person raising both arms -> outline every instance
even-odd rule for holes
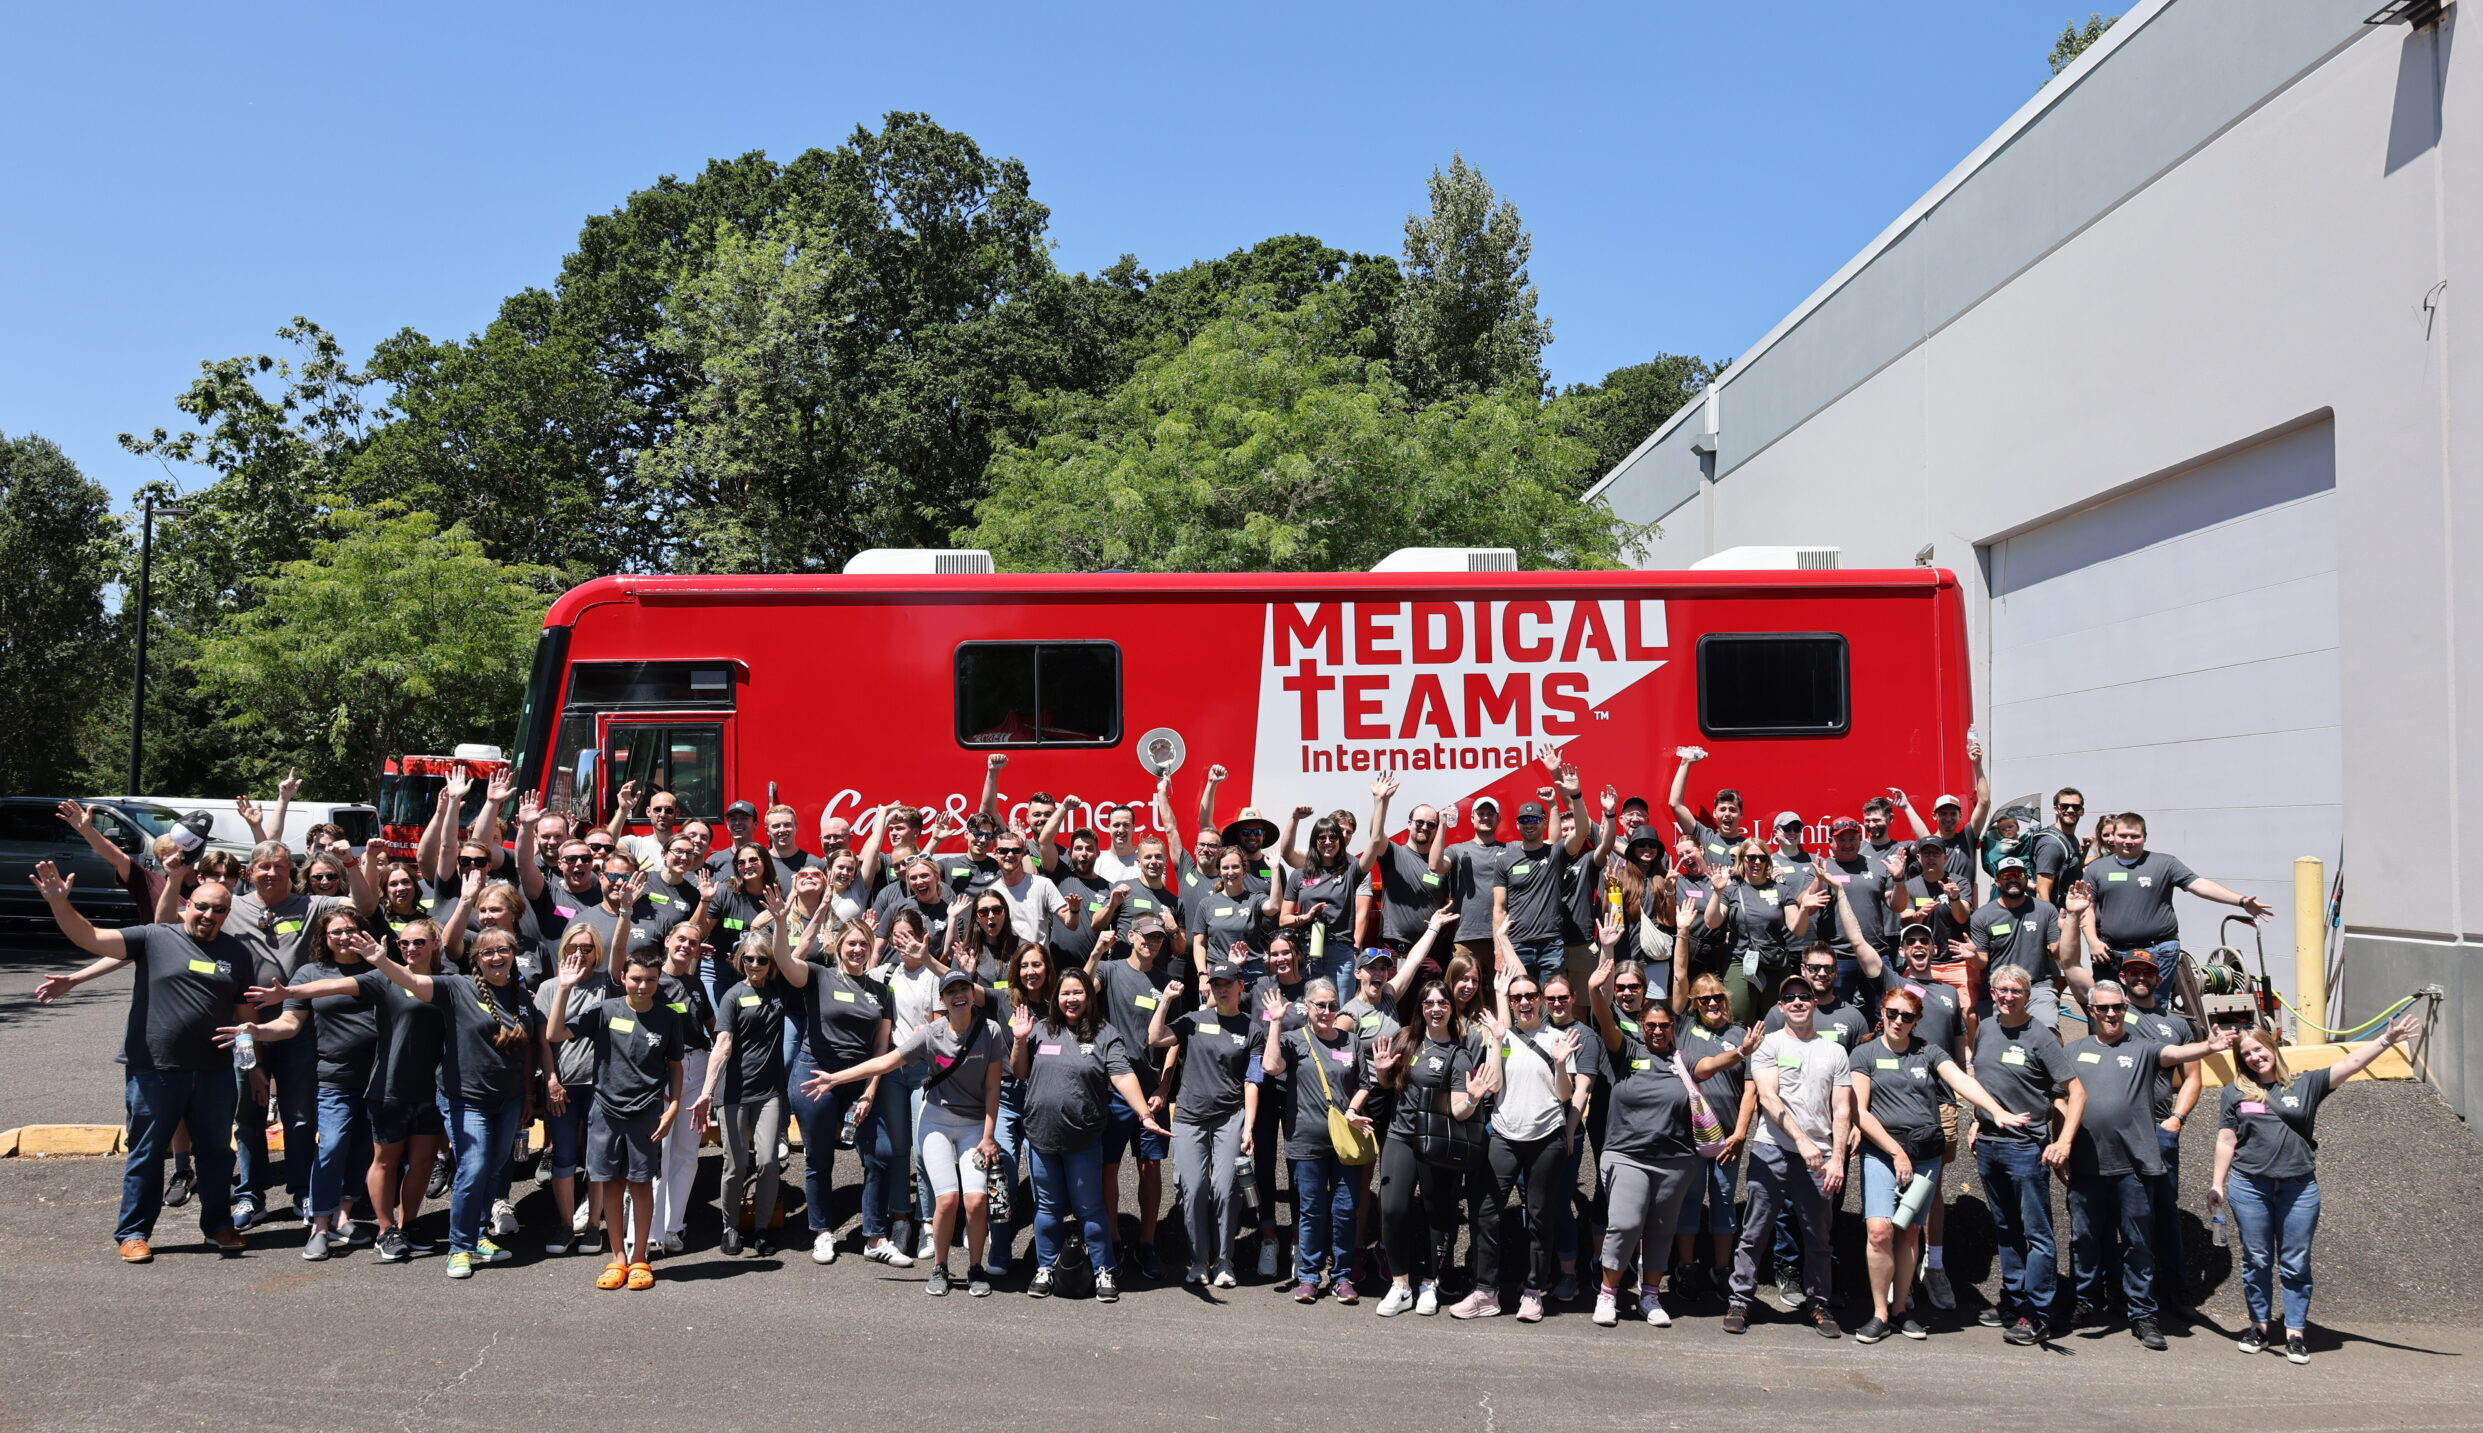
[[[1489,898],[1494,931],[1504,927],[1515,956],[1539,981],[1566,969],[1563,916],[1564,868],[1584,858],[1591,843],[1592,824],[1586,819],[1579,772],[1565,761],[1554,765],[1558,752],[1547,752],[1542,761],[1556,772],[1558,785],[1538,788],[1537,800],[1524,803],[1517,812],[1518,847],[1509,851]],[[1569,838],[1559,843],[1549,839],[1552,803],[1558,800],[1574,822]]]

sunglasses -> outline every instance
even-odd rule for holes
[[[230,912],[230,904],[202,904],[194,901],[189,903],[190,909],[203,914],[222,916]]]
[[[1543,997],[1548,1003],[1569,1003],[1573,998],[1569,993],[1556,996],[1547,996]]]
[[[1451,1002],[1444,998],[1438,997],[1426,998],[1421,1003],[1423,1008],[1449,1008]]]
[[[612,843],[589,843],[589,852],[596,855],[603,855],[611,853],[617,847]]]
[[[309,883],[332,882],[344,879],[339,873],[327,870],[319,870],[309,873],[306,879]]]
[[[1308,1002],[1308,1008],[1315,1010],[1333,1010],[1338,1008],[1338,1002],[1331,1001],[1314,1001]]]
[[[399,945],[407,949],[420,949],[432,947],[436,942],[428,938],[399,938]]]
[[[1724,1004],[1729,1003],[1730,996],[1721,994],[1707,994],[1693,997],[1696,1003],[1705,1004]]]
[[[2118,1003],[2093,1003],[2088,1006],[2090,1012],[2098,1016],[2122,1014],[2126,1009],[2126,1005]]]
[[[1541,998],[1539,991],[1510,991],[1510,998],[1514,1001],[1533,1001]]]
[[[1901,1021],[1913,1021],[1919,1019],[1919,1013],[1902,1007],[1888,1007],[1883,1009],[1882,1013],[1884,1020],[1892,1022]]]
[[[1651,1034],[1660,1033],[1669,1033],[1675,1028],[1672,1021],[1648,1021],[1642,1023],[1644,1031]]]
[[[2081,803],[2056,803],[2054,808],[2057,812],[2068,813],[2076,813],[2081,812],[2085,809]]]
[[[1810,1005],[1814,1003],[1812,997],[1807,993],[1799,993],[1789,992],[1779,996],[1779,1005],[1799,1004]]]
[[[557,858],[562,864],[579,863],[590,861],[594,859],[593,853],[564,854]],[[461,866],[471,865],[476,866],[487,864],[479,859],[475,861],[460,861]]]
[[[488,867],[491,863],[490,857],[474,857],[462,856],[458,858],[457,865],[461,868],[471,869]],[[564,860],[573,859],[569,857],[560,857]]]
[[[1002,847],[996,849],[995,854],[1001,857],[1008,858],[1021,857],[1026,854],[1026,847]]]
[[[1824,966],[1807,966],[1803,968],[1806,975],[1831,976],[1835,973],[1836,968],[1833,964]]]

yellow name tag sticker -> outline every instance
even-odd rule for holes
[[[2129,872],[2116,870],[2107,873],[2106,880],[2110,882],[2126,882],[2129,878]]]
[[[1235,908],[1227,906],[1215,908],[1210,914],[1215,918],[1229,918],[1235,914]]]
[[[671,903],[671,898],[663,894],[650,892],[645,896],[650,902],[661,905],[667,905]]]
[[[686,1014],[688,1008],[686,1002],[668,1002],[668,1008],[679,1014]]]
[[[210,976],[216,974],[216,967],[214,962],[207,960],[193,958],[187,961],[187,965],[190,972]]]
[[[1136,1008],[1146,1010],[1153,1010],[1159,1007],[1158,997],[1151,995],[1142,995],[1133,998],[1133,1004]]]
[[[1875,1068],[1882,1069],[1896,1069],[1901,1068],[1901,1060],[1897,1058],[1884,1058],[1875,1058]]]
[[[2023,1066],[2028,1063],[2026,1054],[2020,1049],[2011,1049],[2003,1052],[2000,1058],[2002,1063],[2006,1065]]]
[[[631,1019],[615,1017],[609,1021],[609,1028],[616,1032],[633,1032],[638,1028],[636,1022]]]
[[[303,928],[303,924],[300,920],[278,921],[274,927],[275,934],[288,935],[297,933]]]
[[[1219,1022],[1214,1019],[1201,1019],[1196,1022],[1196,1028],[1200,1033],[1209,1034],[1218,1033],[1221,1028]]]
[[[762,1004],[762,996],[751,994],[739,997],[739,1004],[744,1008],[756,1007]]]
[[[1800,1054],[1780,1054],[1776,1059],[1776,1065],[1781,1070],[1800,1070],[1804,1064]]]
[[[2095,1052],[2082,1052],[2077,1055],[2077,1062],[2083,1064],[2102,1064],[2102,1056]]]
[[[854,993],[849,991],[839,990],[832,992],[832,999],[839,1003],[856,1003],[856,997]]]
[[[1381,1022],[1381,1017],[1376,1013],[1362,1015],[1357,1022],[1360,1029],[1367,1030],[1377,1029]]]
[[[2006,936],[2014,929],[2012,922],[2000,922],[1992,924],[1989,928],[1989,934],[1995,937]]]
[[[1652,1060],[1644,1058],[1634,1058],[1631,1062],[1631,1068],[1635,1071],[1644,1071],[1652,1068]]]

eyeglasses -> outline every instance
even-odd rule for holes
[[[1307,1002],[1307,1008],[1315,1010],[1333,1010],[1338,1008],[1338,1002],[1331,1000],[1326,1001],[1313,1001]]]
[[[1881,1012],[1884,1019],[1891,1022],[1902,1021],[1913,1021],[1919,1019],[1919,1012],[1906,1009],[1902,1007],[1886,1007]]]

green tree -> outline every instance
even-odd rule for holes
[[[1598,384],[1574,384],[1563,390],[1563,400],[1576,406],[1581,437],[1592,447],[1584,478],[1588,485],[1612,469],[1686,403],[1694,400],[1723,367],[1693,356],[1659,353],[1650,361],[1613,370]]]
[[[2103,35],[2120,16],[2107,17],[2092,12],[2083,25],[2073,21],[2067,24],[2057,38],[2048,58],[2051,76],[2058,76]]]
[[[1186,345],[1147,358],[1130,381],[1102,399],[1060,393],[1033,400],[1046,433],[1032,444],[1004,449],[994,458],[991,491],[957,542],[990,548],[1002,565],[1019,570],[1354,570],[1408,544],[1508,546],[1530,567],[1612,565],[1634,532],[1603,507],[1576,502],[1576,478],[1591,450],[1568,430],[1568,410],[1521,393],[1491,392],[1417,407],[1381,362],[1352,356],[1342,320],[1321,297],[1282,310],[1270,294],[1264,304],[1217,319]]]
[[[1406,219],[1402,285],[1395,299],[1392,326],[1396,376],[1418,400],[1427,402],[1458,395],[1502,390],[1539,396],[1546,381],[1540,355],[1551,339],[1550,324],[1537,315],[1537,292],[1527,277],[1532,245],[1513,202],[1498,197],[1484,176],[1456,154],[1445,174],[1435,168],[1429,180],[1430,212]]]
[[[94,727],[94,705],[111,690],[121,658],[116,625],[104,607],[103,588],[119,578],[126,543],[105,489],[84,477],[58,446],[38,436],[0,437],[0,561],[10,577],[0,588],[0,791],[69,793],[91,776],[81,755],[80,734]]]
[[[262,781],[295,764],[315,792],[371,791],[385,756],[410,749],[446,750],[457,741],[505,741],[518,705],[555,571],[495,562],[462,525],[442,529],[433,516],[384,503],[374,509],[340,509],[331,515],[332,534],[313,541],[310,553],[250,582],[253,604],[230,614],[197,648],[194,667],[198,680],[224,706],[223,735],[245,754],[238,777]]]

